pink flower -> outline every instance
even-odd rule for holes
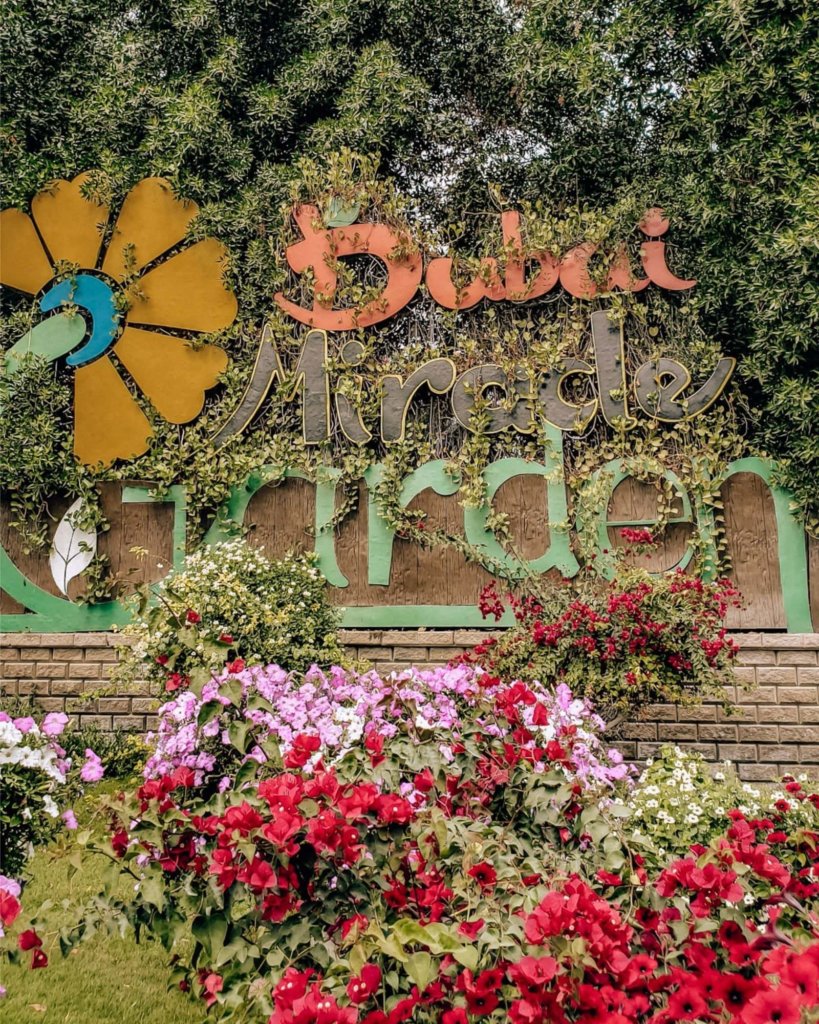
[[[64,822],[67,829],[72,830],[77,830],[78,824],[73,810],[70,809],[62,813],[61,817]]]
[[[42,731],[45,736],[54,737],[61,735],[68,723],[69,719],[67,715],[61,712],[53,712],[46,715],[42,724]]]
[[[34,719],[29,716],[13,719],[13,725],[22,733],[28,733],[36,724]]]
[[[101,780],[105,770],[100,758],[91,748],[86,748],[85,753],[86,760],[81,770],[80,775],[83,782],[95,782]]]

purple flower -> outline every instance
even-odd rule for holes
[[[105,770],[101,760],[95,752],[89,748],[86,748],[85,753],[86,760],[81,770],[80,775],[83,782],[96,782],[102,779]]]
[[[49,737],[55,737],[62,734],[69,720],[68,716],[61,712],[53,712],[46,715],[42,724],[42,730],[43,734]]]

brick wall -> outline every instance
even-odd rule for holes
[[[701,751],[709,760],[733,760],[744,779],[764,781],[797,769],[819,777],[819,634],[736,633],[741,648],[735,686],[728,687],[728,697],[736,709],[728,716],[714,701],[688,708],[660,704],[649,709],[645,720],[627,725],[618,744],[627,758],[642,760],[667,741]],[[108,674],[117,657],[116,646],[122,639],[110,634],[4,634],[0,651],[0,694],[34,695],[43,710],[64,710],[81,723],[94,724],[105,730],[116,727],[146,730],[152,726],[154,703],[143,684],[130,685],[126,692],[111,683]],[[353,655],[371,660],[382,672],[412,664],[442,664],[487,635],[480,630],[344,630],[341,638]]]

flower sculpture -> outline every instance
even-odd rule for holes
[[[172,423],[188,423],[201,412],[207,392],[227,365],[226,352],[211,344],[192,347],[191,336],[220,330],[231,324],[237,314],[236,296],[222,284],[223,245],[210,238],[179,248],[198,209],[197,204],[176,199],[168,182],[158,177],[141,180],[128,194],[108,237],[109,207],[88,196],[90,176],[87,172],[69,181],[59,179],[32,199],[31,216],[11,207],[0,214],[0,284],[39,298],[40,309],[46,314],[65,306],[79,308],[83,318],[61,316],[50,325],[48,358],[71,352],[66,361],[74,370],[74,452],[80,461],[91,466],[135,458],[146,451],[154,429],[121,374],[124,370],[162,418]]]

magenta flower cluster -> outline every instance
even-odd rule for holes
[[[148,779],[171,773],[177,766],[193,769],[198,784],[217,769],[219,746],[231,747],[230,723],[238,717],[251,724],[254,741],[245,757],[262,762],[267,758],[262,748],[273,737],[284,757],[300,736],[317,737],[321,745],[310,761],[332,763],[373,733],[388,738],[409,727],[425,742],[436,743],[444,757],[451,756],[451,744],[457,740],[464,715],[474,715],[479,693],[491,698],[504,687],[474,666],[458,665],[425,669],[413,668],[383,677],[375,671],[359,673],[336,666],[324,671],[314,665],[303,675],[272,665],[227,672],[207,683],[199,696],[186,689],[160,707],[158,732],[148,737],[154,746],[144,772]],[[631,771],[617,751],[609,749],[603,743],[605,724],[586,701],[574,698],[566,685],[551,690],[534,681],[526,683],[548,713],[545,725],[533,721],[534,707],[524,710],[524,722],[542,746],[570,732],[573,738],[567,775],[589,785],[611,786],[630,777]],[[495,718],[481,723],[487,731],[502,735],[504,729]],[[241,699],[237,695],[237,680],[241,688]],[[231,784],[224,778],[223,789]]]

